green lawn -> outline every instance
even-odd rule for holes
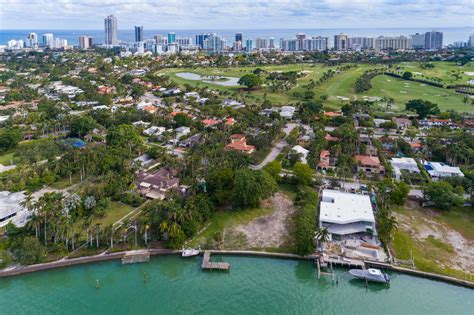
[[[363,95],[383,97],[392,97],[395,101],[395,107],[392,107],[392,110],[404,110],[406,102],[413,99],[422,99],[430,101],[437,104],[442,111],[445,111],[451,109],[458,111],[464,111],[463,96],[454,92],[454,90],[450,89],[440,88],[412,81],[408,81],[384,75],[380,75],[372,79],[371,83],[373,87],[368,92],[361,94]]]
[[[14,152],[9,152],[11,153],[6,153],[2,155],[0,155],[0,164],[4,164],[2,165],[7,166],[11,165],[11,161],[12,161],[14,156]]]
[[[70,186],[76,184],[80,182],[80,176],[78,175],[76,175],[72,177],[72,179],[71,183],[69,177],[62,179],[53,183],[49,185],[51,188],[58,189],[65,189]]]
[[[114,223],[119,220],[134,209],[134,207],[118,202],[111,201],[109,205],[105,212],[105,216],[98,218],[93,219],[93,224],[99,224],[103,227],[106,227]]]
[[[438,104],[442,111],[452,109],[458,111],[464,111],[463,96],[455,93],[452,89],[439,88],[415,82],[382,75],[372,79],[372,88],[364,93],[356,94],[354,90],[354,86],[357,79],[365,71],[372,68],[380,68],[380,65],[372,65],[360,64],[355,67],[337,74],[313,89],[316,98],[326,94],[329,98],[323,103],[328,109],[338,109],[348,100],[342,101],[339,96],[353,100],[361,99],[365,96],[390,97],[394,99],[395,104],[392,108],[393,111],[403,111],[408,100],[419,98],[424,99]],[[281,105],[303,101],[300,97],[296,97],[295,93],[303,94],[306,90],[303,86],[311,80],[317,81],[326,70],[336,68],[319,65],[296,64],[298,65],[266,66],[259,67],[267,71],[305,71],[305,76],[299,79],[296,86],[288,91],[281,91],[273,92],[263,85],[260,90],[249,92],[241,92],[239,87],[227,87],[205,82],[189,80],[175,76],[180,72],[190,72],[202,75],[218,75],[240,77],[245,74],[253,72],[257,67],[213,68],[190,68],[168,69],[161,72],[170,76],[172,80],[181,86],[188,84],[194,87],[203,87],[207,86],[219,91],[227,93],[227,96],[251,104],[263,101],[265,93],[267,99],[275,105]],[[402,70],[406,68],[412,71],[425,73],[430,76],[436,76],[445,79],[450,85],[451,71],[462,71],[462,79],[457,79],[455,83],[466,83],[468,79],[474,79],[466,74],[466,72],[474,72],[473,64],[461,67],[449,62],[435,62],[435,69],[421,69],[417,63],[410,63],[402,64]]]
[[[460,66],[453,62],[431,62],[436,67],[426,69],[422,69],[419,62],[403,62],[395,66],[400,67],[400,71],[408,71],[413,73],[415,78],[432,77],[440,78],[446,84],[467,84],[468,81],[474,79],[474,76],[470,75],[470,71],[474,73],[474,63],[471,62],[463,66]],[[460,76],[452,75],[454,74],[458,74]]]

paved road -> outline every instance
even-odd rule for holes
[[[280,154],[284,147],[288,146],[288,144],[284,139],[282,140],[281,140],[273,147],[271,151],[260,164],[250,166],[250,168],[257,170],[261,169],[266,165],[276,159],[279,154]],[[296,127],[300,124],[294,123],[290,123],[286,124],[283,130],[286,136],[287,135]]]
[[[266,165],[276,159],[283,149],[285,147],[289,144],[284,140],[280,140],[271,151],[260,164],[256,165],[257,166],[252,165],[251,168],[257,170],[261,169]]]

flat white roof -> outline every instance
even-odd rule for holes
[[[345,224],[362,221],[367,222],[375,222],[374,216],[369,195],[364,195],[347,193],[334,190],[325,189],[322,193],[322,198],[320,204],[320,221],[339,224]]]
[[[459,167],[454,167],[441,162],[427,162],[433,169],[435,171],[439,173],[447,173],[456,174],[460,176],[464,176],[464,175],[460,169]]]

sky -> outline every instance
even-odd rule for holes
[[[73,29],[94,30],[103,28],[103,18],[112,13],[118,18],[118,29],[128,29],[136,25],[142,25],[148,29],[239,29],[340,28],[393,28],[416,27],[474,27],[474,0],[260,0],[42,0],[0,0],[0,29]]]

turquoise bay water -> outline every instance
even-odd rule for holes
[[[350,278],[346,269],[338,269],[339,284],[335,285],[328,279],[316,279],[314,264],[304,261],[225,256],[221,259],[232,264],[230,273],[204,272],[200,270],[201,257],[186,259],[175,256],[153,257],[149,263],[121,266],[119,260],[41,272],[10,278],[0,279],[0,314],[197,314],[368,314],[474,314],[474,291],[461,287],[395,273],[391,274],[392,278],[390,287],[372,283],[367,290],[361,281]],[[101,288],[96,290],[96,279],[100,280]],[[145,271],[148,275],[148,282],[143,281]]]

